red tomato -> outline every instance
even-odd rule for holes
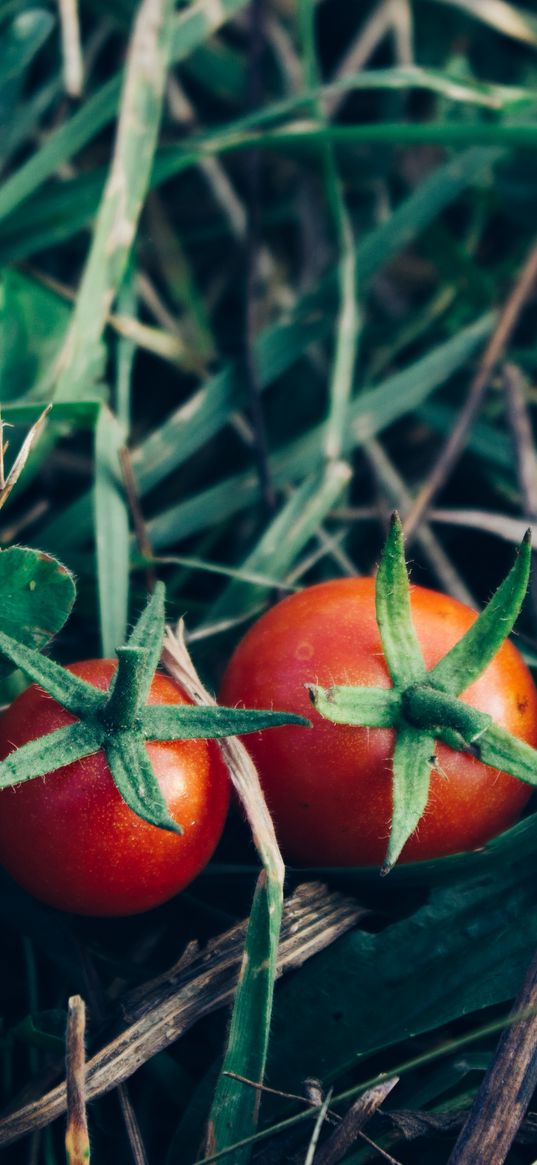
[[[184,834],[176,835],[147,823],[134,814],[119,794],[102,751],[40,778],[0,791],[0,862],[23,887],[52,906],[82,914],[125,915],[143,911],[164,902],[186,886],[208,862],[221,836],[229,804],[229,779],[214,741],[151,742],[146,747],[171,816],[183,826]],[[15,700],[0,720],[0,760],[16,747],[75,721],[74,717],[34,684]],[[75,663],[68,669],[100,689],[107,689],[117,665],[112,659]],[[176,682],[158,673],[153,680],[148,703],[185,704],[190,702]]]
[[[287,598],[261,617],[241,641],[227,668],[220,695],[223,704],[263,708],[279,708],[309,716],[314,728],[286,727],[256,734],[245,741],[257,766],[284,854],[293,862],[310,865],[355,866],[381,864],[385,856],[392,810],[391,763],[394,730],[340,726],[323,719],[312,707],[304,684],[391,686],[375,616],[374,579],[350,578],[319,584]],[[475,849],[516,821],[530,796],[532,789],[518,780],[438,743],[428,805],[422,820],[403,850],[402,861],[425,859]],[[513,645],[507,641],[478,680],[463,694],[466,702],[492,715],[496,722],[532,745],[537,745],[537,692],[527,666]],[[410,589],[413,620],[427,668],[433,667],[461,637],[476,618],[475,612],[448,596],[416,586]]]

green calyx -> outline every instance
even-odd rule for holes
[[[117,650],[118,666],[109,690],[101,691],[36,651],[0,632],[0,653],[78,719],[75,723],[32,741],[13,751],[0,765],[0,789],[52,773],[66,765],[102,750],[105,754],[114,781],[121,795],[132,811],[149,823],[176,833],[183,833],[182,828],[169,814],[149,758],[145,742],[208,739],[244,734],[287,724],[309,725],[309,721],[291,713],[191,705],[163,705],[147,703],[152,681],[161,656],[165,625],[165,588],[159,583],[125,645]]]
[[[529,531],[524,538],[512,568],[481,614],[454,647],[430,671],[426,669],[411,617],[409,578],[405,564],[403,534],[398,514],[394,514],[376,579],[376,612],[383,650],[393,687],[389,689],[336,686],[327,689],[314,684],[309,687],[311,700],[319,713],[335,723],[365,727],[394,728],[396,735],[393,757],[393,809],[389,841],[382,873],[389,873],[423,815],[428,799],[430,776],[435,763],[435,740],[439,740],[460,751],[470,753],[492,768],[502,770],[531,785],[537,786],[537,751],[494,723],[490,716],[471,707],[459,697],[488,666],[515,624],[528,586],[531,552]]]

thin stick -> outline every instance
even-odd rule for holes
[[[392,1165],[401,1165],[401,1162],[388,1153],[385,1149],[370,1138],[361,1130],[359,1133],[359,1138],[368,1144],[377,1154],[381,1156]]]
[[[473,1106],[448,1161],[448,1165],[471,1165],[480,1160],[489,1165],[503,1165],[525,1115],[537,1083],[537,1014],[537,956],[534,957],[514,1008],[515,1014],[533,1009],[533,1014],[508,1028],[501,1037],[496,1053],[479,1089]]]
[[[330,1089],[325,1099],[318,1112],[305,1159],[304,1165],[312,1165],[317,1155],[316,1151],[324,1122],[326,1118],[332,1095],[333,1090]]]
[[[3,444],[3,436],[4,422],[0,422],[0,475],[1,479],[0,486],[0,508],[3,507],[20,476],[27,462],[31,451],[41,432],[52,405],[48,404],[38,418],[27,434],[6,478],[4,476],[4,455],[7,448],[7,443]]]
[[[115,1089],[156,1054],[168,1047],[201,1018],[229,1004],[233,998],[244,945],[246,925],[243,921],[207,944],[202,952],[192,951],[188,959],[171,969],[152,993],[151,984],[127,1015],[125,1028],[94,1055],[87,1065],[87,1100]],[[278,973],[298,967],[357,924],[367,911],[356,902],[315,883],[301,885],[285,903],[282,936],[278,958]],[[66,1084],[61,1083],[37,1100],[33,1100],[0,1119],[0,1148],[4,1147],[29,1132],[47,1125],[66,1109]]]
[[[315,1159],[315,1165],[335,1165],[345,1157],[357,1139],[361,1130],[370,1118],[379,1108],[398,1082],[399,1077],[393,1077],[370,1089],[358,1098],[351,1106],[340,1123],[318,1153]]]
[[[501,356],[509,342],[523,308],[532,291],[537,274],[537,242],[534,242],[520,274],[502,310],[497,324],[484,352],[475,375],[472,380],[466,402],[460,413],[453,429],[440,454],[427,480],[417,496],[404,524],[407,540],[411,539],[424,515],[451,472],[465,445],[471,425],[480,408],[491,377]]]
[[[65,1140],[66,1153],[68,1165],[87,1165],[90,1159],[90,1152],[86,1111],[86,1091],[85,1036],[85,1004],[80,996],[72,996],[68,1003],[68,1013],[66,1043],[66,1079],[67,1101],[67,1122]]]
[[[393,0],[384,0],[375,9],[361,28],[356,39],[352,43],[340,62],[333,79],[339,80],[350,74],[359,72],[376,50],[379,44],[389,32],[393,23]],[[325,99],[325,109],[329,118],[334,117],[341,105],[346,99],[348,95],[345,91],[335,92]]]
[[[83,84],[83,64],[80,39],[80,30],[77,0],[58,0],[61,30],[64,87],[69,97],[76,98],[81,96]]]
[[[416,535],[417,542],[445,590],[461,601],[471,606],[477,605],[474,598],[428,524],[423,522]],[[395,506],[401,514],[403,521],[412,504],[411,494],[402,478],[389,458],[383,446],[375,438],[371,438],[364,446],[364,453],[388,500],[390,510]]]
[[[132,1154],[135,1165],[149,1165],[148,1159],[137,1118],[130,1097],[127,1085],[122,1083],[117,1090],[120,1108],[127,1133]]]

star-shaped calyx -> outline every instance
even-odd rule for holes
[[[492,768],[502,770],[533,786],[537,785],[537,750],[496,724],[489,715],[474,708],[458,698],[487,667],[513,628],[527,589],[531,559],[530,532],[526,534],[510,572],[467,632],[433,668],[427,671],[412,620],[409,581],[405,561],[402,525],[395,513],[380,562],[376,582],[376,614],[384,655],[393,687],[386,689],[355,686],[309,686],[310,697],[319,713],[334,723],[372,728],[394,728],[396,735],[393,757],[393,806],[391,827],[383,873],[390,871],[423,815],[428,800],[430,777],[435,759],[435,740],[440,740],[456,750],[470,753]]]
[[[109,690],[101,691],[34,650],[0,632],[0,651],[78,720],[74,723],[18,747],[0,765],[0,788],[11,786],[52,772],[100,750],[104,751],[114,781],[123,799],[137,815],[156,826],[181,834],[182,828],[170,816],[153,770],[146,746],[147,742],[214,738],[244,734],[287,724],[310,724],[302,717],[282,712],[188,705],[147,705],[151,683],[161,656],[165,624],[165,588],[160,582],[125,645],[117,650],[118,666]]]

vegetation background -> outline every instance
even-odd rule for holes
[[[532,6],[476,0],[251,0],[140,0],[0,0],[0,394],[11,459],[46,402],[54,402],[46,427],[2,515],[0,540],[50,551],[77,574],[78,603],[54,650],[63,661],[113,653],[157,576],[167,583],[169,618],[185,615],[195,663],[213,691],[243,628],[278,595],[325,578],[373,571],[393,507],[406,519],[413,578],[479,607],[502,578],[524,530],[537,516],[537,466],[532,429],[536,405],[537,16]],[[310,871],[368,909],[358,925],[286,976],[276,990],[267,1082],[273,1089],[305,1096],[305,1078],[320,1078],[339,1114],[381,1072],[401,1078],[385,1107],[407,1116],[375,1118],[366,1129],[377,1148],[359,1138],[336,1159],[351,1163],[388,1159],[424,1165],[448,1161],[463,1111],[473,1099],[536,943],[535,819],[532,815],[483,853],[394,876],[389,890],[359,876]],[[2,876],[0,1103],[15,1108],[42,1094],[61,1076],[67,996],[78,991],[89,1003],[88,1055],[108,1042],[145,988],[195,939],[206,942],[248,916],[258,867],[246,828],[233,818],[216,859],[188,893],[147,916],[111,922],[63,917],[33,902]],[[91,1103],[90,1124],[94,1161],[185,1163],[210,1159],[201,1144],[226,1041],[228,1016],[220,1009],[146,1060],[128,1085]],[[313,1162],[317,1106],[266,1093],[257,1135],[252,1110],[228,1122],[226,1147],[250,1135],[247,1148],[231,1148],[222,1161]],[[61,1120],[4,1147],[5,1161],[55,1165],[65,1159]],[[517,638],[530,664],[537,663],[537,592],[531,591]],[[506,1159],[514,1165],[536,1161],[537,1125],[529,1118]],[[233,1056],[239,1066],[255,1038],[255,1000]],[[23,684],[18,674],[0,682],[2,704]],[[288,893],[304,876],[289,872]]]

